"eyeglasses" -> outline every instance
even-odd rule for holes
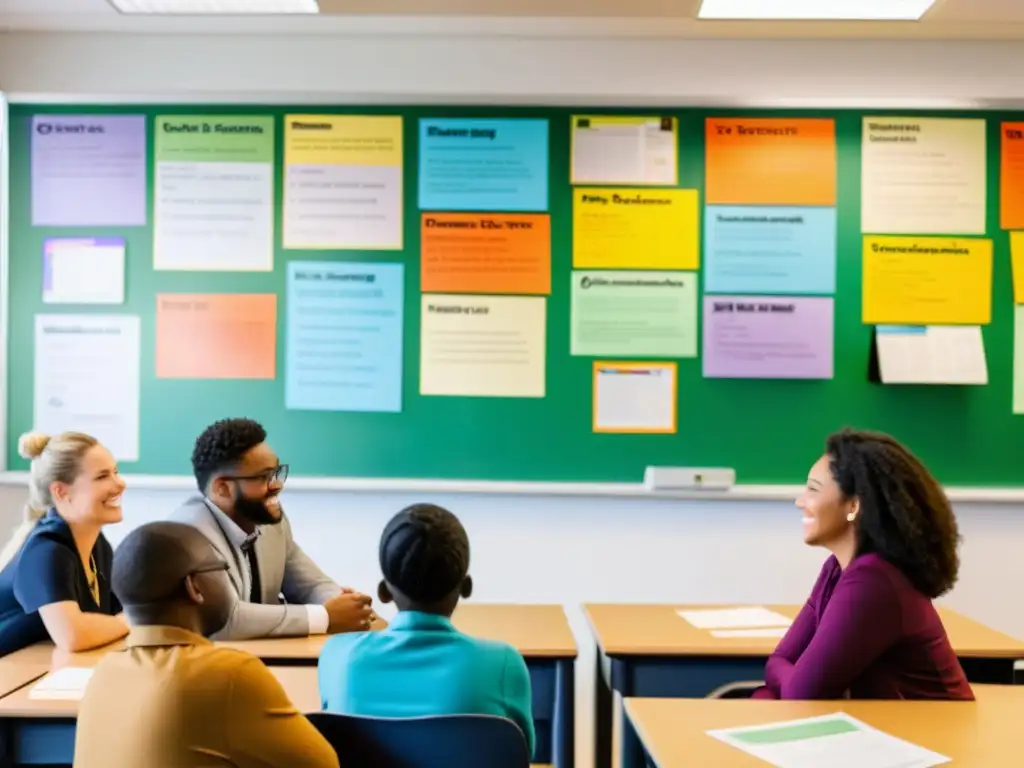
[[[229,563],[225,561],[220,561],[217,563],[199,567],[191,571],[190,570],[190,575],[195,575],[215,572],[226,571],[230,569]]]
[[[225,476],[225,479],[239,481],[260,481],[269,484],[273,482],[284,484],[289,474],[289,464],[282,464],[274,468],[254,475],[238,476]]]

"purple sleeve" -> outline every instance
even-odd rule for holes
[[[850,566],[839,581],[814,634],[806,648],[781,682],[779,691],[781,699],[841,699],[852,684],[878,657],[902,636],[902,616],[899,597],[886,573],[869,565],[860,567]]]
[[[782,688],[792,673],[794,666],[813,638],[817,627],[817,619],[820,597],[830,577],[838,565],[833,558],[829,558],[823,566],[808,599],[791,626],[767,661],[765,673],[766,686],[776,698],[780,698]]]
[[[814,636],[816,628],[817,600],[817,589],[807,601],[773,653],[769,656],[765,671],[766,686],[776,698],[781,697],[782,688],[791,675],[795,664],[808,646]]]

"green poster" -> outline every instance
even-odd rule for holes
[[[571,354],[584,356],[685,358],[697,356],[697,274],[692,271],[574,271],[571,276]]]

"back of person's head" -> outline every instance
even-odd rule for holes
[[[226,624],[231,611],[233,594],[227,575],[227,563],[204,535],[190,525],[164,521],[142,525],[128,534],[115,551],[111,579],[112,589],[124,607],[132,625],[163,624],[182,626],[205,635],[213,634]]]
[[[256,421],[244,418],[221,419],[210,426],[197,438],[191,458],[194,474],[200,491],[205,493],[214,475],[236,466],[249,451],[266,441],[267,434],[264,428]]]
[[[432,504],[416,504],[402,510],[387,525],[382,535],[379,551],[380,563],[385,582],[381,587],[381,598],[385,603],[393,597],[400,609],[451,614],[460,597],[470,597],[473,583],[468,575],[470,556],[468,536],[458,518],[446,509]]]
[[[935,598],[949,591],[956,582],[959,566],[958,549],[960,538],[953,509],[941,486],[914,454],[890,435],[847,429],[832,435],[827,440],[826,449],[831,473],[844,497],[858,499],[857,534],[857,554],[876,553],[898,568],[918,590],[930,597]]]
[[[34,527],[54,504],[51,488],[54,483],[72,484],[80,473],[85,454],[99,443],[94,437],[79,432],[66,432],[55,437],[34,433],[25,433],[19,438],[18,451],[21,457],[30,461],[30,476],[28,486],[28,499],[24,509],[24,519],[0,553],[0,568],[6,566],[14,557]]]

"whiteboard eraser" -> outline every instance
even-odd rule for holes
[[[693,468],[671,467],[647,467],[644,478],[644,484],[647,490],[657,491],[680,490],[729,490],[735,483],[735,470],[730,468]]]

